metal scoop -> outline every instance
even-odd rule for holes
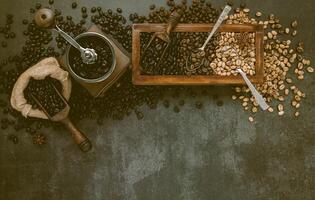
[[[262,110],[267,110],[269,108],[268,104],[267,104],[262,96],[256,89],[254,86],[247,77],[245,73],[240,69],[237,69],[237,70],[241,75],[249,88],[252,94],[255,98],[257,103],[258,103]]]
[[[169,46],[171,42],[170,33],[171,35],[171,33],[177,25],[179,23],[182,12],[180,11],[173,11],[170,15],[170,16],[166,25],[163,31],[161,32],[155,32],[152,36],[148,43],[145,47],[143,53],[144,54],[148,49],[156,38],[158,38],[162,46],[162,50],[159,50],[163,53],[158,57],[160,57],[159,61],[157,65],[157,66],[161,66],[160,65],[165,58],[166,56],[167,51],[169,50]]]
[[[53,116],[51,116],[35,95],[31,94],[31,97],[48,118],[49,120],[63,123],[68,130],[71,134],[74,140],[82,151],[84,152],[88,152],[92,147],[90,140],[79,130],[76,127],[71,121],[68,116],[70,109],[70,107],[67,101],[63,96],[58,90],[52,82],[49,82],[51,87],[53,87],[54,90],[57,94],[62,100],[64,102],[65,106],[61,111]]]
[[[70,36],[58,27],[55,22],[55,16],[54,12],[50,9],[46,8],[43,8],[38,10],[35,16],[35,21],[38,26],[42,28],[52,29],[56,31],[67,41],[74,47],[80,51],[83,62],[87,64],[93,64],[96,62],[97,58],[97,54],[94,49],[88,48],[84,48],[79,44]]]

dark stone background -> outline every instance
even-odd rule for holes
[[[224,101],[224,107],[218,107],[213,99],[208,97],[200,98],[206,106],[201,110],[196,110],[194,103],[196,99],[186,98],[186,104],[179,114],[160,106],[155,111],[144,106],[140,109],[146,114],[144,119],[139,121],[134,114],[121,121],[106,120],[103,126],[96,126],[94,121],[84,121],[79,124],[80,128],[85,131],[93,143],[93,150],[85,155],[79,151],[65,130],[58,132],[47,129],[42,132],[47,136],[48,143],[42,147],[33,146],[31,135],[25,132],[17,132],[20,142],[17,146],[7,140],[7,136],[15,130],[0,131],[0,199],[7,200],[22,199],[35,200],[58,199],[94,200],[101,199],[157,199],[203,200],[207,199],[226,200],[230,199],[255,200],[277,199],[290,200],[308,200],[315,199],[315,145],[314,88],[315,75],[306,75],[306,80],[297,84],[308,94],[301,107],[301,117],[295,119],[291,110],[284,117],[278,117],[276,113],[259,113],[255,115],[256,123],[248,123],[249,113],[244,112],[240,104],[231,100],[231,89],[227,87],[213,87],[213,94],[218,94],[220,99]],[[294,19],[298,19],[300,25],[297,38],[304,41],[306,45],[306,55],[315,62],[315,36],[314,32],[315,22],[315,1],[311,0],[253,0],[246,2],[253,11],[259,10],[265,13],[275,13],[286,26]],[[20,39],[10,42],[7,49],[0,48],[0,53],[8,55],[20,51],[23,43],[21,22],[23,18],[32,18],[28,8],[33,7],[36,1],[24,0],[0,0],[0,20],[3,25],[7,13],[15,14],[15,24],[13,28]],[[119,7],[123,8],[125,16],[132,12],[147,13],[149,4],[164,5],[164,1],[128,0],[83,0],[77,2],[88,7],[95,5],[115,9]],[[55,0],[55,7],[74,16],[80,16],[80,11],[71,9],[71,1]],[[214,4],[219,7],[224,5],[223,1],[215,0]],[[44,4],[48,5],[47,1],[39,0]]]

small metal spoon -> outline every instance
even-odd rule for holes
[[[202,46],[203,47],[197,48],[199,49],[194,49],[188,59],[188,60],[190,63],[192,59],[191,59],[193,54],[200,54],[205,51],[204,50],[206,46],[213,36],[222,23],[228,15],[229,12],[231,11],[232,7],[228,5],[226,5],[219,17],[217,21],[211,31],[208,37],[205,42]],[[203,54],[205,55],[204,52]]]
[[[54,10],[53,12],[50,8],[41,8],[36,12],[35,17],[35,21],[38,26],[42,28],[51,29],[55,30],[56,31],[67,41],[74,47],[80,51],[81,57],[84,63],[88,64],[92,64],[96,62],[97,58],[97,55],[94,49],[81,47],[81,45],[77,43],[75,39],[74,39],[58,27],[56,23]]]
[[[203,45],[202,47],[198,48],[198,50],[203,51],[204,51],[204,50],[206,46],[217,30],[225,19],[229,12],[231,11],[232,7],[228,5],[226,5],[219,17],[213,28],[210,33],[207,39]]]
[[[270,107],[268,105],[262,96],[256,89],[249,79],[247,77],[245,73],[239,68],[237,70],[241,75],[249,88],[252,94],[255,98],[257,103],[258,103],[262,110],[266,110]]]

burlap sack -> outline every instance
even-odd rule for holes
[[[51,57],[42,60],[33,66],[28,69],[22,74],[20,76],[16,82],[13,89],[11,96],[11,104],[13,108],[22,113],[23,117],[33,117],[45,119],[49,119],[41,110],[37,109],[32,109],[31,105],[27,103],[27,101],[24,96],[24,90],[27,86],[31,77],[37,80],[41,80],[48,76],[49,76],[58,80],[61,82],[63,89],[62,93],[65,98],[69,100],[71,92],[71,81],[69,77],[68,72],[60,68],[58,61],[55,58]]]

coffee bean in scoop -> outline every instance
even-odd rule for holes
[[[54,84],[60,93],[62,91],[60,82],[55,79],[51,78],[48,77],[43,80],[39,80],[31,79],[27,87],[24,91],[24,94],[26,99],[28,103],[32,105],[34,109],[40,107],[36,103],[32,95],[37,99],[48,113],[51,116],[53,116],[60,112],[66,105],[63,101],[59,96],[51,84]]]

